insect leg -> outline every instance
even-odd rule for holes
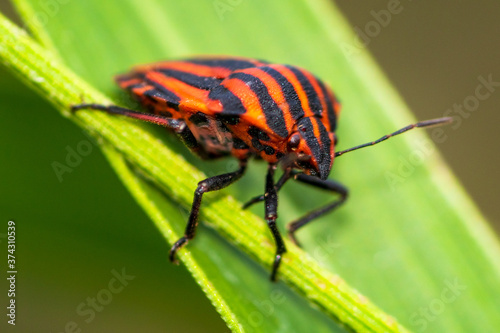
[[[189,149],[203,157],[204,153],[196,140],[196,139],[188,127],[182,119],[177,119],[146,113],[139,112],[121,107],[115,106],[107,106],[96,104],[81,104],[72,106],[72,111],[76,111],[84,109],[87,109],[104,111],[111,114],[117,114],[152,123],[165,127],[175,132]]]
[[[286,248],[282,238],[276,224],[277,214],[277,208],[278,202],[276,185],[275,187],[274,182],[274,172],[276,168],[276,164],[269,164],[268,172],[266,177],[265,200],[265,218],[268,225],[272,233],[275,240],[276,246],[276,254],[272,269],[271,278],[272,281],[276,281],[276,277],[277,271],[279,267],[283,253],[286,252]]]
[[[209,192],[219,190],[224,188],[238,180],[244,173],[246,168],[247,162],[246,160],[241,160],[239,169],[237,171],[216,176],[208,178],[198,183],[198,187],[195,191],[192,207],[186,228],[184,236],[179,239],[172,247],[169,254],[169,260],[176,263],[175,256],[176,252],[195,236],[196,231],[198,224],[198,216],[203,194]]]
[[[111,106],[107,106],[96,104],[80,104],[72,106],[72,111],[75,111],[83,109],[88,109],[104,111],[111,114],[116,114],[123,115],[129,117],[163,126],[173,130],[177,133],[181,133],[184,129],[186,125],[184,121],[153,114],[140,112],[112,105]]]
[[[345,202],[348,196],[348,189],[338,182],[331,180],[322,180],[318,178],[300,173],[295,175],[294,177],[297,181],[339,194],[340,198],[325,206],[317,209],[309,213],[303,217],[287,225],[289,237],[295,244],[300,246],[295,236],[296,231],[314,219],[333,210]]]
[[[287,168],[284,173],[275,185],[277,193],[279,191],[286,182],[288,180],[295,174],[295,171],[292,171],[291,168]],[[244,204],[242,208],[246,209],[253,205],[254,204],[265,200],[265,196],[264,195],[260,195],[253,198],[248,201]]]

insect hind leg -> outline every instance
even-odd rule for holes
[[[88,109],[95,110],[104,111],[111,114],[116,114],[121,115],[140,120],[147,122],[156,124],[170,129],[177,133],[181,133],[186,126],[185,122],[182,120],[175,119],[158,115],[140,112],[117,106],[112,105],[108,106],[97,104],[81,104],[72,106],[72,110],[73,112],[84,109]]]
[[[184,120],[180,119],[175,119],[159,115],[140,112],[117,106],[112,105],[108,106],[97,104],[79,104],[72,107],[73,112],[80,110],[86,109],[103,111],[112,114],[121,115],[132,118],[159,125],[175,132],[189,149],[202,157],[206,157],[206,154],[198,143],[196,139],[186,124]]]

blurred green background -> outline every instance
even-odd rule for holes
[[[164,259],[169,248],[150,221],[130,197],[95,146],[93,151],[59,183],[51,165],[54,161],[65,162],[67,145],[74,149],[82,142],[89,140],[78,127],[58,115],[48,104],[1,68],[0,73],[0,175],[0,237],[5,237],[7,220],[17,221],[18,293],[18,332],[62,332],[67,321],[76,320],[86,332],[108,332],[112,331],[141,332],[147,322],[148,332],[176,332],[227,331],[226,327],[184,268],[171,265]],[[402,2],[404,8],[367,46],[419,119],[440,116],[455,103],[462,103],[467,96],[474,94],[480,75],[500,80],[498,39],[500,3],[493,1],[449,3]],[[448,131],[449,139],[438,146],[445,158],[489,220],[500,230],[500,206],[496,203],[500,190],[500,181],[497,172],[500,160],[495,144],[499,142],[498,126],[500,115],[496,109],[500,101],[500,90],[480,104],[479,108],[454,131]],[[88,325],[74,312],[77,306],[103,289],[113,276],[111,270],[121,271],[124,266],[127,273],[137,277]],[[378,11],[387,7],[388,1],[336,1],[355,28],[363,30],[367,23],[374,20],[372,10]],[[2,0],[0,10],[15,18],[6,1]],[[0,238],[1,248],[5,249],[5,238]],[[360,138],[360,143],[373,138]],[[0,327],[6,327],[3,319]]]

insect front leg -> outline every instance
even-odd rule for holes
[[[265,219],[272,233],[275,240],[276,246],[276,254],[272,269],[271,278],[272,281],[276,281],[277,271],[281,262],[282,256],[286,251],[286,248],[280,233],[276,225],[278,200],[277,195],[277,191],[276,187],[274,183],[274,172],[276,168],[276,164],[269,164],[268,172],[266,178],[266,183],[264,199],[265,201]]]
[[[278,181],[274,186],[276,187],[276,191],[279,192],[279,191],[286,182],[288,180],[294,175],[294,171],[291,170],[291,168],[287,168],[284,172],[280,179]],[[248,201],[244,204],[242,208],[246,209],[253,205],[257,203],[265,200],[265,195],[261,195],[253,198]]]
[[[295,234],[297,230],[313,220],[335,209],[347,200],[348,194],[348,189],[341,184],[335,181],[327,179],[328,180],[322,180],[318,178],[300,173],[293,176],[297,181],[339,194],[340,198],[329,204],[313,211],[301,218],[287,225],[289,238],[297,245],[300,246],[300,244],[297,240]]]
[[[192,207],[186,228],[184,236],[179,239],[172,247],[169,254],[169,258],[171,262],[176,262],[175,257],[176,252],[195,236],[196,231],[198,224],[198,216],[203,194],[209,192],[219,190],[224,188],[241,178],[245,171],[247,164],[247,160],[241,160],[239,169],[237,171],[216,176],[208,178],[198,183],[198,187],[195,191]]]

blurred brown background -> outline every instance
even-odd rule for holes
[[[405,0],[399,1],[383,0],[361,1],[345,1],[335,1],[348,18],[353,28],[364,33],[369,40],[367,47],[416,115],[421,120],[440,116],[455,104],[462,104],[467,97],[475,94],[479,76],[486,78],[491,74],[494,81],[500,82],[500,2],[491,0],[440,2],[436,1],[428,2]],[[500,179],[499,175],[500,157],[498,153],[500,138],[498,126],[500,122],[500,89],[496,89],[490,97],[480,103],[477,109],[454,131],[449,131],[449,139],[437,146],[446,160],[486,217],[500,233]],[[378,13],[388,9],[389,4],[399,2],[400,13],[391,16],[390,22],[384,27],[380,24],[380,32],[371,37],[366,32],[366,28],[371,29]]]

